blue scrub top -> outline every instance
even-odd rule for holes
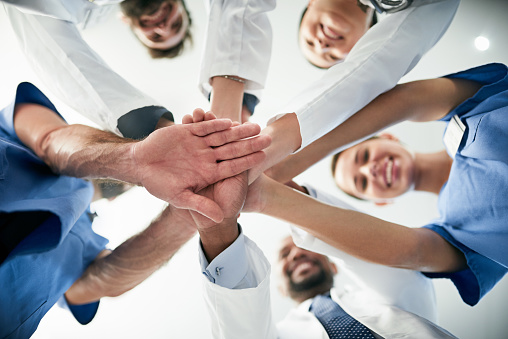
[[[13,127],[14,105],[21,103],[34,103],[45,106],[58,114],[57,110],[51,103],[36,87],[29,83],[21,83],[17,89],[15,99],[11,104],[0,112],[0,210],[4,216],[16,212],[47,211],[52,216],[47,219],[15,247],[0,266],[0,338],[28,338],[33,334],[42,318],[104,248],[108,240],[92,232],[89,206],[93,193],[93,186],[85,180],[57,175],[18,139]],[[80,309],[74,314],[80,322],[90,321],[96,313],[98,302],[86,306],[87,314],[79,313]]]
[[[469,268],[460,272],[448,273],[424,273],[430,278],[448,278],[453,281],[464,301],[470,305],[474,305],[508,272],[508,68],[502,64],[489,64],[446,76],[447,77],[473,80],[483,85],[473,97],[465,101],[441,120],[448,121],[457,114],[466,127],[462,140],[453,162],[448,181],[440,191],[438,203],[440,217],[425,227],[438,233],[449,242],[463,252],[467,260]]]

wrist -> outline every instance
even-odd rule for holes
[[[232,244],[236,240],[239,235],[239,231],[236,217],[231,219],[226,219],[221,223],[213,227],[202,229],[198,229],[201,241],[202,248],[207,259],[210,262]]]

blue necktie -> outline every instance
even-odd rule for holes
[[[321,323],[325,329],[330,339],[343,338],[368,338],[375,339],[372,334],[365,326],[349,315],[335,302],[331,298],[329,295],[317,295],[314,299],[309,309]]]

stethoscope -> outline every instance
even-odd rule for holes
[[[370,1],[378,13],[394,13],[404,9],[410,6],[413,0],[370,0]]]

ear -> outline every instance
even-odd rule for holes
[[[118,16],[121,21],[125,24],[130,25],[128,26],[132,25],[132,19],[126,16],[122,13],[119,13]]]
[[[287,297],[288,295],[287,291],[286,290],[280,282],[277,287],[279,292],[283,297]]]
[[[397,137],[392,134],[387,132],[383,132],[378,135],[378,137],[390,140],[397,141],[398,143],[399,139]]]
[[[334,262],[330,261],[331,268],[334,275],[336,275],[338,273],[338,269],[336,264]]]

